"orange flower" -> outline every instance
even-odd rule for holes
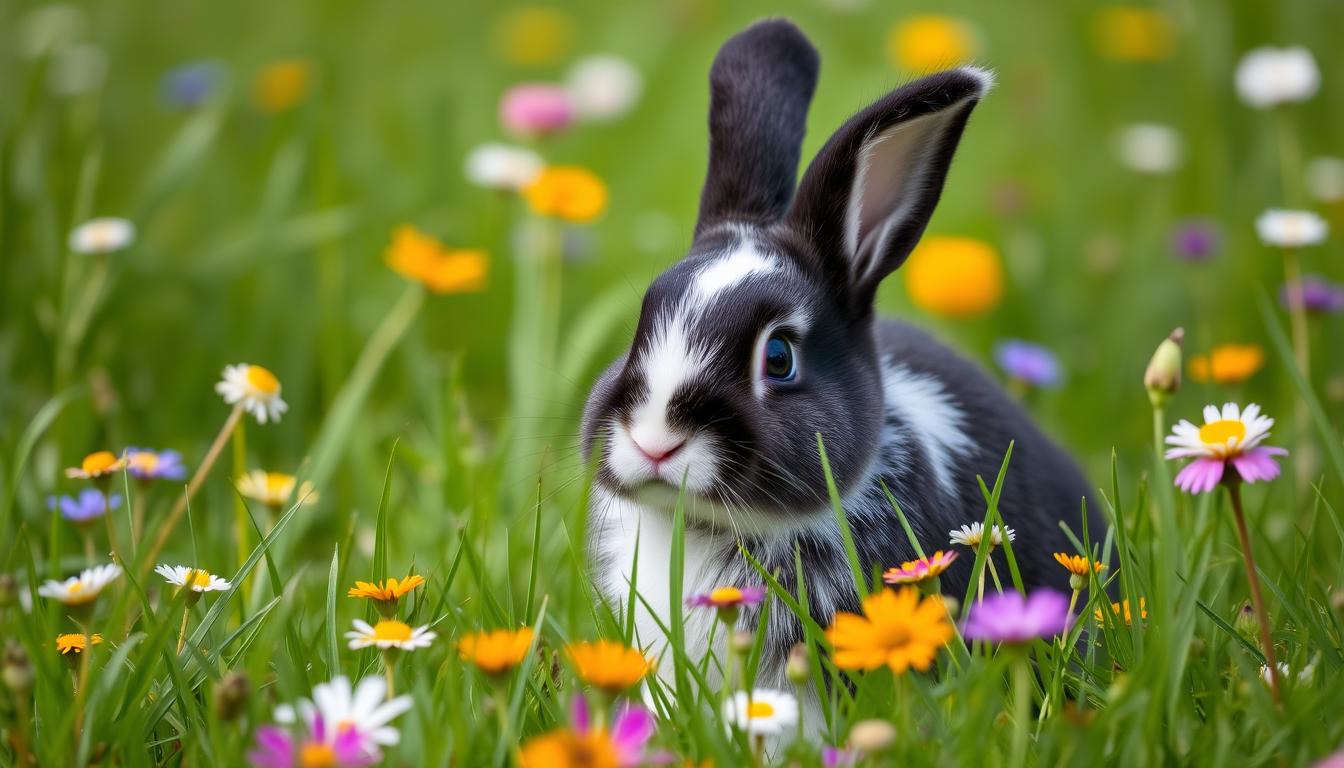
[[[565,650],[576,668],[578,676],[586,682],[612,694],[618,693],[636,684],[655,669],[655,663],[639,651],[618,642],[601,640],[594,642],[581,642],[568,645]]]
[[[400,226],[394,233],[393,240],[385,253],[385,260],[392,269],[403,276],[420,282],[437,294],[444,294],[480,291],[483,287],[488,264],[485,251],[469,249],[449,249],[432,237],[411,226]]]
[[[56,648],[62,655],[82,653],[86,648],[86,643],[90,641],[93,646],[103,643],[102,635],[94,633],[87,641],[85,635],[77,633],[60,634],[56,640]]]
[[[119,458],[110,451],[97,451],[86,456],[82,461],[80,467],[66,469],[67,477],[74,479],[100,480],[124,468],[127,462],[124,458]]]
[[[1093,27],[1094,40],[1099,53],[1106,58],[1119,61],[1158,61],[1170,57],[1174,47],[1174,32],[1170,21],[1164,13],[1156,9],[1133,6],[1116,5],[1101,8],[1094,14]]]
[[[1127,627],[1132,623],[1131,607],[1129,598],[1122,601],[1124,602],[1111,602],[1111,613],[1118,620],[1122,620]],[[1147,619],[1146,602],[1146,598],[1140,596],[1139,601],[1139,609],[1140,619]],[[1104,614],[1102,608],[1097,608],[1094,613],[1095,617],[1098,622],[1104,622]]]
[[[608,192],[605,183],[591,171],[577,166],[552,166],[543,170],[540,174],[521,190],[522,195],[535,214],[558,218],[574,223],[588,223],[598,218],[605,210],[608,199]]]
[[[622,762],[612,743],[612,739],[602,726],[581,732],[561,729],[532,738],[522,746],[519,756],[519,763],[522,768],[618,768]]]
[[[1076,576],[1085,577],[1092,571],[1099,573],[1107,567],[1104,563],[1090,561],[1087,557],[1080,555],[1069,555],[1065,553],[1054,553],[1054,559],[1071,574]]]
[[[969,61],[976,56],[980,47],[978,36],[974,28],[964,21],[953,17],[933,15],[917,15],[903,20],[890,29],[887,39],[887,53],[893,64],[904,70],[921,73],[950,68]]]
[[[938,595],[921,598],[917,589],[908,587],[897,591],[883,589],[862,600],[863,616],[845,612],[837,613],[827,635],[835,649],[834,661],[839,668],[851,670],[872,670],[885,665],[895,674],[901,674],[912,668],[922,671],[930,667],[938,652],[954,635],[943,600]]]
[[[533,630],[525,627],[517,630],[507,630],[503,629],[487,632],[483,631],[464,636],[459,640],[457,645],[460,656],[488,674],[495,675],[505,672],[521,663],[525,657],[533,639]]]
[[[373,600],[378,611],[384,616],[391,617],[395,612],[399,599],[425,583],[425,578],[416,574],[411,574],[403,579],[389,578],[383,582],[372,582],[356,581],[356,585],[347,592],[348,597],[363,598]]]
[[[290,59],[271,63],[258,74],[253,84],[252,97],[254,104],[259,111],[270,114],[281,112],[293,108],[303,99],[308,92],[312,77],[312,67],[309,61],[301,59]]]
[[[915,248],[903,269],[907,291],[915,305],[933,314],[953,318],[965,318],[985,313],[997,305],[1003,293],[1003,278],[998,251],[987,242],[967,237],[933,236],[925,239]]]
[[[1252,344],[1224,344],[1216,347],[1207,355],[1196,355],[1189,360],[1189,372],[1192,380],[1203,383],[1211,381],[1216,384],[1226,386],[1234,385],[1244,382],[1261,369],[1265,360],[1264,350],[1259,346]]]

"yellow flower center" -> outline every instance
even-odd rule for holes
[[[280,389],[280,383],[273,373],[263,367],[255,365],[248,365],[245,375],[246,380],[251,387],[263,394],[269,396],[277,394]]]
[[[378,622],[374,627],[373,638],[378,641],[404,642],[411,640],[412,630],[410,626],[402,622],[393,620],[384,620]]]
[[[85,474],[96,475],[104,473],[108,471],[117,463],[117,459],[115,455],[109,451],[100,451],[88,455],[82,460],[81,468]]]
[[[197,569],[191,572],[187,581],[189,586],[205,588],[209,586],[211,581],[210,574],[206,571]]]
[[[710,592],[710,600],[716,604],[740,602],[743,598],[743,593],[739,588],[730,586],[717,588]]]
[[[74,596],[81,594],[85,589],[85,584],[81,581],[76,581],[67,586],[67,595]]]
[[[1246,424],[1240,420],[1222,419],[1202,426],[1199,432],[1200,440],[1204,443],[1210,445],[1228,445],[1230,441],[1234,445],[1242,442],[1246,436]]]
[[[282,501],[287,498],[292,490],[292,487],[295,480],[294,476],[283,473],[269,472],[266,475],[266,492],[268,496],[275,497]]]
[[[337,756],[332,748],[326,744],[310,742],[303,745],[300,751],[300,758],[299,762],[302,768],[335,768],[338,764]]]
[[[159,463],[159,456],[151,452],[140,452],[132,455],[130,461],[131,465],[141,472],[152,474],[156,469]]]
[[[748,704],[747,713],[748,719],[756,719],[772,717],[775,713],[775,708],[770,703],[761,701],[752,701]]]

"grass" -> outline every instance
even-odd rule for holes
[[[429,582],[402,603],[401,617],[439,633],[436,645],[401,657],[394,687],[414,699],[385,765],[508,765],[518,743],[565,724],[577,682],[561,650],[571,640],[633,637],[638,585],[616,606],[598,600],[586,548],[590,467],[577,453],[578,414],[591,380],[630,340],[644,286],[689,243],[704,156],[705,70],[716,46],[760,11],[708,3],[572,4],[568,49],[549,65],[511,64],[495,49],[504,9],[414,1],[394,7],[321,3],[166,4],[149,0],[85,5],[82,39],[104,51],[107,75],[92,92],[53,93],[54,58],[24,58],[19,45],[36,2],[0,2],[0,196],[0,571],[14,580],[0,596],[0,635],[9,646],[0,696],[0,765],[239,765],[275,709],[334,676],[382,676],[378,653],[348,650],[342,634],[375,608],[344,595],[354,581],[422,573]],[[1008,289],[998,308],[976,320],[937,319],[912,306],[897,275],[878,294],[881,310],[913,319],[988,366],[994,341],[1017,336],[1049,345],[1069,373],[1061,389],[1025,391],[1024,404],[1086,467],[1108,529],[1069,531],[1081,549],[1113,555],[1089,592],[1146,604],[1147,618],[1127,625],[1092,597],[1063,643],[1041,640],[1026,648],[1035,676],[1011,653],[954,638],[930,675],[839,672],[828,658],[826,627],[804,620],[820,737],[773,757],[813,765],[861,719],[886,718],[901,734],[882,764],[1055,764],[1308,765],[1344,744],[1344,643],[1339,592],[1344,582],[1344,359],[1337,353],[1344,315],[1311,317],[1311,371],[1297,365],[1287,313],[1276,303],[1283,263],[1256,240],[1251,221],[1265,207],[1311,207],[1344,230],[1344,206],[1308,197],[1303,161],[1337,150],[1344,97],[1336,39],[1344,10],[1325,0],[1269,4],[1196,0],[1166,8],[1178,22],[1173,56],[1157,63],[1110,62],[1094,53],[1092,7],[957,0],[945,9],[975,23],[1001,83],[972,119],[931,232],[978,236],[1002,252]],[[1164,408],[1166,422],[1196,417],[1205,402],[1258,402],[1277,419],[1274,442],[1292,448],[1281,480],[1244,488],[1246,513],[1279,659],[1289,666],[1280,707],[1260,679],[1263,650],[1238,616],[1249,591],[1226,494],[1180,495],[1156,452],[1142,371],[1157,342],[1183,324],[1190,353],[1224,342],[1254,342],[1268,351],[1265,367],[1240,384],[1188,383]],[[125,502],[112,520],[127,572],[97,602],[86,626],[106,640],[72,664],[54,651],[55,635],[77,630],[60,605],[35,596],[40,584],[84,566],[83,534],[46,508],[47,495],[79,491],[61,472],[92,450],[133,445],[178,449],[194,471],[229,412],[211,388],[223,366],[246,360],[276,371],[291,409],[277,425],[244,419],[155,559],[149,555],[182,489],[116,478]],[[612,191],[606,216],[587,228],[534,219],[517,199],[468,186],[459,169],[469,148],[498,137],[497,98],[513,82],[557,78],[577,55],[602,50],[629,56],[646,78],[639,108],[618,122],[580,126],[537,147],[550,160],[592,167]],[[673,568],[664,683],[650,681],[644,698],[660,720],[656,748],[725,767],[750,761],[756,746],[718,719],[720,670],[739,662],[749,682],[764,650],[758,635],[742,659],[694,657],[681,604],[684,574]],[[803,155],[810,157],[844,116],[905,78],[884,59],[885,30],[904,13],[876,3],[848,14],[801,1],[784,7],[816,41],[825,62]],[[483,292],[438,297],[390,272],[380,258],[394,227],[405,222],[492,257]],[[1325,79],[1315,99],[1271,114],[1244,108],[1231,86],[1238,56],[1261,43],[1302,43],[1316,55]],[[1114,133],[1134,121],[1167,122],[1185,137],[1183,166],[1171,175],[1134,175],[1113,158]],[[532,626],[537,641],[520,668],[498,681],[459,659],[452,641],[478,628]],[[296,108],[267,115],[251,104],[251,79],[269,60],[307,58],[315,79]],[[289,472],[315,484],[319,500],[273,511],[236,495],[230,479],[254,467]],[[225,74],[208,103],[189,111],[162,104],[159,76],[193,59],[215,59]],[[133,248],[107,257],[78,256],[65,246],[69,230],[93,215],[126,215],[140,230]],[[1166,237],[1181,219],[1211,216],[1223,230],[1219,256],[1198,266],[1170,258]],[[204,566],[233,584],[191,606],[151,571],[159,561]],[[810,595],[800,557],[793,592],[743,549],[771,594],[767,610],[807,615]],[[1300,254],[1306,271],[1344,279],[1337,236]],[[1007,444],[1001,472],[980,481],[989,525],[1014,462]],[[874,589],[873,572],[846,540],[857,590]],[[221,697],[240,675],[250,684],[237,712]],[[146,529],[132,536],[132,508],[144,498]],[[673,561],[685,545],[681,509],[674,520]],[[1015,566],[997,574],[1006,590],[1021,584]],[[1020,530],[1008,553],[1032,546],[1032,531]],[[186,645],[176,651],[182,612],[190,612]],[[542,248],[518,251],[519,226]],[[846,539],[842,498],[829,490]],[[102,523],[89,533],[107,550]]]

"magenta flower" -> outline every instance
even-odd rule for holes
[[[655,734],[656,722],[652,714],[642,706],[626,701],[618,708],[610,730],[610,744],[617,757],[617,764],[622,767],[643,765],[650,758],[646,753],[646,746]],[[571,703],[571,725],[576,734],[586,734],[594,730],[586,700],[582,695],[577,695]]]
[[[846,747],[839,747],[827,745],[822,748],[822,765],[826,768],[850,768],[857,765],[862,755],[857,749]]]
[[[562,86],[532,83],[515,86],[505,93],[501,102],[499,114],[502,125],[507,132],[523,138],[534,138],[558,133],[571,125],[575,117],[575,112],[569,93]]]
[[[1319,276],[1309,275],[1302,278],[1300,288],[1302,304],[1309,313],[1336,314],[1344,311],[1344,285],[1329,281]],[[1297,292],[1292,290],[1290,285],[1285,284],[1280,291],[1280,303],[1286,308],[1290,308],[1297,299]]]
[[[1234,403],[1225,403],[1221,410],[1213,405],[1206,406],[1203,412],[1205,423],[1200,427],[1184,419],[1174,426],[1165,443],[1173,446],[1164,454],[1167,459],[1194,458],[1176,475],[1175,484],[1185,492],[1194,494],[1212,491],[1221,482],[1237,479],[1250,483],[1272,480],[1279,475],[1280,469],[1274,457],[1288,454],[1284,448],[1259,445],[1270,433],[1274,419],[1260,415],[1259,405],[1249,404],[1244,410]],[[1229,465],[1234,469],[1234,474],[1228,474],[1226,470]]]
[[[257,768],[303,768],[316,765],[338,768],[361,768],[381,762],[382,755],[377,746],[357,728],[342,728],[330,734],[323,718],[319,714],[311,721],[311,730],[299,724],[300,737],[278,726],[264,726],[258,729],[256,734],[257,748],[248,754],[248,760]]]
[[[1173,231],[1171,237],[1171,247],[1174,254],[1180,260],[1192,263],[1199,263],[1211,260],[1221,248],[1222,235],[1216,223],[1206,219],[1193,218],[1183,221]]]
[[[687,606],[692,607],[736,608],[745,605],[757,605],[764,599],[767,591],[764,585],[742,587],[726,586],[717,588],[708,593],[694,595],[686,599]]]
[[[1047,347],[1018,339],[1008,339],[997,343],[993,352],[995,360],[1001,369],[1011,378],[1036,387],[1051,388],[1058,386],[1064,377],[1057,357]]]
[[[1025,596],[1014,590],[988,595],[973,606],[962,628],[963,635],[968,639],[1010,644],[1024,643],[1034,639],[1059,635],[1068,629],[1074,618],[1070,612],[1068,596],[1045,587]]]

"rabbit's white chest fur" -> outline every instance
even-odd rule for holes
[[[632,582],[638,591],[634,620],[636,645],[663,656],[673,611],[680,611],[685,619],[686,650],[691,659],[700,660],[708,650],[715,614],[705,609],[691,610],[672,604],[671,587],[673,520],[666,510],[651,508],[594,486],[592,498],[592,535],[599,569],[598,584],[615,609],[624,611]],[[934,483],[951,493],[955,462],[973,443],[964,430],[965,415],[945,386],[935,378],[889,362],[882,366],[885,411],[905,427],[902,433],[884,429],[883,443],[914,439],[927,458]],[[682,598],[707,593],[719,586],[760,583],[762,579],[737,552],[735,538],[729,533],[690,528],[685,531]],[[827,508],[782,521],[749,514],[742,516],[761,547],[780,551],[755,553],[764,561],[792,562],[792,543],[803,535],[836,545],[838,554],[841,536],[831,510]],[[856,484],[844,503],[848,516],[889,515],[891,510],[872,504],[875,479],[893,470],[878,457],[902,455],[900,451],[878,450],[864,480]],[[851,583],[846,579],[809,581],[809,600],[824,616],[842,602],[842,596],[828,591],[832,585]],[[765,658],[761,666],[759,685],[782,685],[782,659]],[[716,632],[714,652],[722,659],[727,642],[721,627]],[[673,660],[664,657],[659,673],[671,676]],[[777,605],[772,624],[785,619],[783,606]]]

